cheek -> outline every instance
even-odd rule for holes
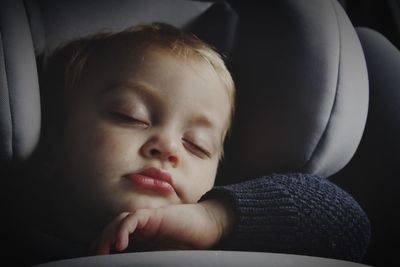
[[[99,168],[103,171],[115,173],[127,171],[126,168],[128,168],[136,158],[138,149],[138,142],[133,142],[137,139],[130,135],[120,131],[111,129],[101,129],[94,134],[90,140],[88,140],[89,146],[86,160],[91,161],[95,164],[94,168]]]
[[[187,188],[188,201],[191,203],[195,203],[208,191],[213,187],[215,180],[217,168],[218,163],[214,163],[210,164],[197,164],[196,167],[192,169],[193,171],[190,181],[188,181]]]
[[[87,142],[88,147],[86,152],[87,161],[91,161],[99,167],[105,168],[114,166],[113,162],[117,162],[121,160],[117,159],[122,156],[127,152],[121,151],[123,147],[120,143],[123,141],[117,138],[111,133],[107,131],[99,131],[90,138]]]
[[[91,156],[102,158],[106,161],[121,153],[124,146],[122,146],[123,138],[119,137],[117,134],[112,131],[108,130],[101,130],[101,129],[95,133],[88,141],[90,147],[93,155]]]
[[[99,126],[81,132],[80,136],[75,136],[67,149],[69,150],[69,161],[72,168],[75,172],[75,175],[82,179],[82,178],[92,180],[94,179],[99,180],[119,176],[121,171],[126,171],[125,169],[129,164],[128,160],[133,158],[135,149],[135,145],[128,142],[130,140],[127,135],[106,127]]]

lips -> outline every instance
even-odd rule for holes
[[[161,193],[165,194],[170,193],[175,191],[172,185],[172,179],[170,175],[166,172],[162,171],[159,169],[152,167],[141,170],[136,173],[129,174],[126,176],[133,184],[135,188],[150,190]]]

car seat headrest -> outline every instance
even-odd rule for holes
[[[237,115],[226,153],[226,162],[221,169],[221,177],[247,177],[251,175],[264,175],[272,172],[289,171],[299,171],[326,176],[330,176],[346,165],[355,152],[360,141],[366,121],[368,105],[368,79],[366,65],[361,45],[353,26],[341,6],[335,1],[321,1],[317,0],[301,1],[264,1],[262,11],[251,10],[253,15],[247,22],[241,21],[238,34],[238,41],[233,60],[233,70],[237,85]]]
[[[148,23],[156,21],[169,23],[177,27],[189,30],[216,47],[224,54],[229,54],[233,44],[237,20],[237,15],[226,2],[204,2],[173,0],[119,0],[118,4],[107,1],[81,1],[75,0],[63,1],[39,0],[27,2],[27,6],[32,27],[36,55],[41,55],[52,51],[61,44],[100,31],[119,31],[136,24],[143,23]],[[214,26],[211,32],[209,25]]]
[[[39,88],[35,57],[33,50],[33,44],[29,26],[24,7],[21,1],[0,1],[0,104],[0,154],[1,168],[26,159],[33,151],[38,141],[40,132],[40,111]]]
[[[334,0],[322,1],[318,0],[300,1],[291,0],[263,1],[261,10],[257,4],[249,5],[251,17],[242,17],[237,25],[237,15],[228,4],[179,0],[137,0],[105,1],[53,1],[49,0],[25,1],[15,1],[1,1],[1,35],[4,60],[0,59],[2,71],[1,98],[8,94],[13,102],[13,107],[9,112],[1,110],[1,135],[11,131],[15,134],[10,140],[21,143],[20,155],[35,147],[40,126],[39,95],[37,88],[37,75],[34,54],[40,71],[41,59],[62,43],[102,30],[120,30],[138,23],[161,21],[192,31],[230,57],[228,62],[237,86],[237,112],[231,137],[227,142],[225,163],[220,170],[220,177],[245,177],[279,171],[301,171],[328,176],[342,168],[352,157],[360,140],[366,120],[368,97],[367,73],[362,50],[353,27],[340,5]],[[7,17],[7,11],[14,16],[15,11],[10,12],[3,8],[6,3],[19,6],[18,15],[22,18]],[[5,87],[3,81],[23,87],[20,92],[12,87]],[[22,29],[10,27],[11,22],[17,23]],[[30,138],[23,135],[30,132],[35,132]],[[9,119],[22,117],[20,112],[24,113],[24,119]],[[19,149],[20,144],[12,143]],[[13,151],[7,155],[14,157]]]

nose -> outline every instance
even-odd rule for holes
[[[161,134],[152,137],[144,143],[142,147],[140,148],[140,152],[145,158],[150,159],[157,159],[163,162],[168,162],[171,166],[175,168],[178,166],[179,162],[178,149],[178,145],[174,138],[170,135],[166,134]]]

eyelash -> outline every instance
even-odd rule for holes
[[[115,119],[119,121],[131,125],[129,124],[139,125],[146,129],[150,127],[150,124],[141,120],[139,120],[131,116],[118,112],[110,112],[110,115]],[[189,145],[192,149],[194,149],[209,158],[211,158],[211,153],[203,147],[197,144],[186,139],[181,139],[183,140],[185,144]]]
[[[128,115],[118,112],[110,112],[110,115],[115,119],[124,123],[130,124],[139,125],[146,129],[150,127],[150,123],[140,120]]]
[[[204,155],[209,158],[211,158],[211,153],[205,149],[201,146],[197,144],[192,142],[185,139],[183,139],[184,143],[187,144]]]

